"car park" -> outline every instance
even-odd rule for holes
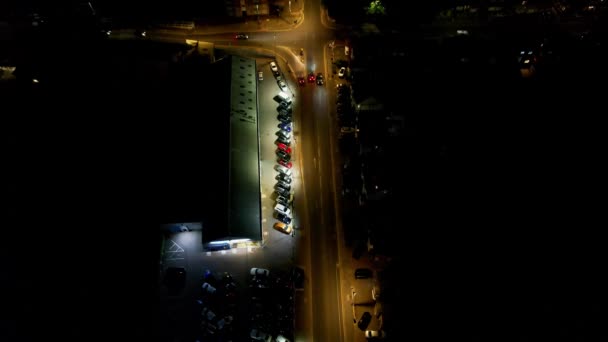
[[[272,228],[283,233],[287,234],[291,234],[292,232],[292,226],[284,223],[282,222],[275,222]]]

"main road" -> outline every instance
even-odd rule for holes
[[[234,32],[212,33],[201,32],[186,34],[186,38],[210,41],[220,46],[248,48],[259,54],[262,50],[272,51],[287,64],[295,77],[313,72],[325,74],[326,84],[321,86],[311,82],[300,88],[297,100],[297,114],[294,135],[300,155],[299,162],[302,173],[302,194],[297,194],[294,206],[297,210],[299,234],[307,235],[308,246],[302,246],[305,266],[308,286],[305,290],[305,299],[297,302],[304,305],[298,309],[299,316],[295,340],[316,341],[343,341],[348,339],[343,332],[350,336],[342,314],[342,295],[340,289],[340,254],[341,236],[337,202],[336,177],[337,152],[335,111],[336,85],[328,53],[329,43],[335,40],[336,31],[328,25],[320,0],[304,0],[303,20],[289,31],[244,32],[250,36],[248,40],[234,40]],[[184,35],[167,32],[149,32],[147,39],[156,39],[172,41],[183,39]],[[113,38],[117,39],[133,37],[131,32],[112,32]],[[303,48],[303,56],[298,52]]]

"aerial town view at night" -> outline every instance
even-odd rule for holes
[[[35,170],[37,183],[54,183],[45,196],[79,202],[51,226],[83,216],[60,244],[67,258],[46,255],[42,269],[55,275],[19,279],[20,287],[58,302],[36,315],[34,298],[17,312],[30,323],[17,318],[2,341],[35,341],[29,334],[49,331],[61,341],[264,342],[462,341],[479,342],[555,342],[608,341],[605,239],[601,239],[605,158],[604,108],[608,99],[608,0],[157,0],[26,1],[4,1],[0,7],[0,91],[4,119],[17,118],[19,129],[6,122],[7,134],[34,147],[22,153],[22,142],[12,144],[21,169]],[[153,250],[149,268],[139,267],[132,257],[135,245]],[[31,321],[56,316],[62,324],[37,330]],[[124,300],[87,285],[102,282],[116,288]],[[91,228],[107,214],[118,218],[98,232]],[[82,245],[91,240],[102,240],[103,256]],[[45,288],[45,282],[70,284],[58,293]],[[120,218],[114,209],[119,201],[130,208]],[[103,213],[85,214],[79,206],[101,208]],[[138,241],[127,247],[126,234],[138,235]],[[69,319],[51,312],[63,305]],[[95,253],[95,268],[82,258]],[[119,224],[134,215],[136,224]],[[142,206],[148,214],[134,214]]]

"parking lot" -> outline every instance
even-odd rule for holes
[[[293,342],[295,319],[294,311],[295,291],[292,272],[296,257],[297,229],[297,217],[294,207],[289,202],[294,199],[300,176],[297,159],[293,157],[298,149],[293,124],[289,124],[290,138],[282,149],[291,156],[286,158],[291,162],[291,177],[280,179],[291,186],[282,194],[286,202],[280,209],[292,220],[284,218],[286,231],[277,230],[274,224],[281,221],[276,216],[275,208],[277,197],[276,189],[278,172],[277,133],[280,129],[277,108],[279,104],[276,98],[281,89],[269,66],[270,60],[258,60],[258,67],[262,74],[262,80],[258,80],[260,158],[263,241],[234,243],[227,249],[215,251],[204,250],[202,243],[202,233],[200,229],[177,231],[165,235],[163,243],[163,254],[161,270],[161,322],[165,322],[165,336],[175,336],[191,340],[247,339],[247,335],[266,333],[276,339],[279,334]],[[250,272],[252,268],[269,269],[269,275],[253,282]],[[286,87],[282,90],[295,102],[290,86],[291,80],[284,80]],[[182,276],[184,282],[174,291],[169,283],[179,282]],[[178,271],[171,277],[169,269]]]

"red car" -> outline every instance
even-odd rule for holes
[[[313,75],[315,74],[311,72],[308,76],[308,80],[310,83],[314,83],[316,79],[315,75]]]
[[[281,143],[278,143],[277,145],[278,149],[282,150],[290,154],[291,154],[291,148],[285,144]]]
[[[281,159],[280,160],[279,158],[278,163],[281,165],[289,169],[293,168],[292,167],[292,162],[288,161],[285,161]]]
[[[300,86],[304,86],[305,85],[305,81],[304,77],[298,77],[298,83]]]

